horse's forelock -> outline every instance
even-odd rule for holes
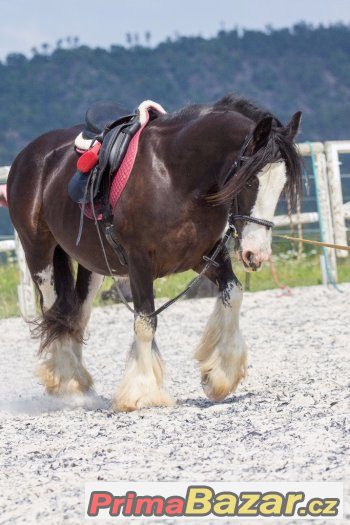
[[[285,191],[293,206],[301,194],[302,182],[302,169],[303,165],[302,160],[296,149],[296,145],[283,132],[283,128],[278,128],[273,130],[267,143],[247,159],[241,167],[219,192],[214,195],[209,195],[209,200],[215,204],[219,204],[231,202],[234,197],[241,191],[250,178],[262,171],[265,166],[283,160],[286,166],[287,180]]]

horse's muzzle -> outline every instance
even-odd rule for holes
[[[263,260],[265,260],[266,259],[260,257],[259,255],[255,254],[251,251],[247,250],[241,252],[241,258],[245,268],[248,271],[257,271],[261,268]]]

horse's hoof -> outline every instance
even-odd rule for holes
[[[205,373],[202,377],[201,384],[203,390],[205,394],[210,400],[215,401],[221,401],[227,397],[233,390],[226,377],[225,378],[223,374],[219,381],[217,377],[216,377],[214,382],[209,373]]]
[[[59,374],[57,372],[50,361],[41,364],[37,370],[37,375],[44,386],[48,394],[59,396],[71,396],[84,394],[92,391],[93,379],[87,370],[82,366],[78,369],[74,371],[74,375],[68,379],[63,377]]]
[[[112,410],[120,412],[129,412],[145,408],[158,407],[170,407],[174,406],[175,402],[173,398],[166,393],[163,389],[158,389],[158,391],[147,394],[134,399],[127,395],[117,395],[115,400],[112,406]]]
[[[246,354],[244,353],[238,362],[233,363],[233,366],[218,366],[218,362],[214,364],[217,366],[208,367],[205,362],[200,363],[201,375],[201,385],[206,396],[213,401],[221,401],[227,397],[231,393],[235,392],[239,384],[244,378],[246,374]]]

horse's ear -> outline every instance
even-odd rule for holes
[[[267,116],[260,120],[253,131],[253,138],[252,142],[253,152],[255,152],[262,147],[265,146],[269,138],[271,132],[273,121],[273,117]]]
[[[295,140],[294,139],[297,134],[299,130],[302,116],[302,112],[298,110],[292,117],[290,121],[286,127],[287,135],[291,140]]]

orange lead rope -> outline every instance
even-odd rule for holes
[[[317,246],[332,248],[339,250],[349,251],[350,253],[350,247],[336,244],[327,243],[319,241],[314,241],[302,238],[289,236],[285,235],[276,234],[272,234],[274,238],[275,237],[286,239],[292,241],[296,241]]]

